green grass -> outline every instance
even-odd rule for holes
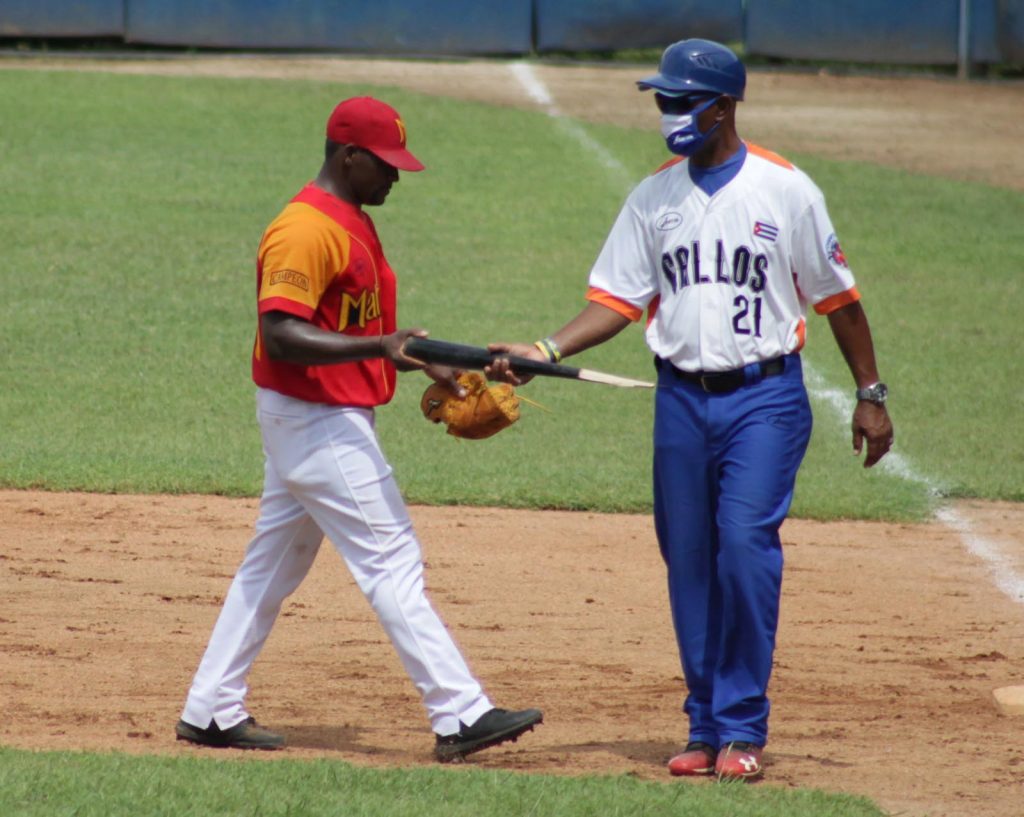
[[[0,486],[135,492],[259,493],[261,468],[248,368],[254,321],[254,253],[265,224],[318,168],[323,118],[339,98],[369,89],[328,83],[159,78],[0,71],[0,179],[6,194],[0,214],[0,350]],[[867,303],[885,378],[889,379],[900,451],[916,469],[954,495],[1024,500],[1024,439],[1017,428],[1024,388],[1017,349],[1024,296],[1015,273],[1024,266],[1019,241],[1020,194],[809,157],[793,157],[821,184]],[[458,341],[530,340],[556,328],[581,306],[586,274],[626,193],[621,181],[545,115],[381,90],[402,112],[428,173],[404,175],[387,206],[373,213],[401,283],[401,321]],[[236,814],[485,815],[879,815],[866,800],[771,787],[662,785],[621,777],[570,779],[473,770],[365,770],[330,761],[224,762],[179,758],[0,751],[0,815]],[[539,378],[522,391],[552,412],[525,407],[522,422],[488,442],[458,442],[420,418],[417,404],[426,379],[406,374],[394,404],[379,411],[382,441],[410,501],[643,511],[649,507],[651,395]],[[794,514],[814,517],[919,518],[931,507],[925,487],[884,471],[864,472],[849,453],[848,433],[826,405],[817,405],[814,437],[799,483]],[[658,134],[589,124],[584,127],[638,180],[664,159]],[[644,378],[653,374],[639,326],[578,360],[592,367]],[[806,358],[833,386],[849,392],[851,383],[823,319],[812,316]]]
[[[1024,400],[1024,365],[1019,356],[1024,293],[1019,271],[1024,268],[1024,245],[1011,237],[1019,233],[1024,196],[1016,192],[852,164],[838,164],[802,157],[800,164],[820,181],[832,203],[833,217],[863,292],[882,372],[893,388],[890,411],[897,426],[898,449],[920,472],[929,476],[947,495],[1024,501],[1024,436],[1018,432]],[[832,383],[844,383],[845,366],[834,344],[819,336],[808,351],[810,359]]]
[[[127,492],[259,493],[262,466],[248,371],[254,322],[254,253],[264,226],[319,166],[324,118],[338,98],[370,89],[319,82],[142,77],[2,70],[0,80],[2,166],[0,348],[0,485]],[[1022,197],[1009,191],[797,156],[822,188],[865,297],[884,375],[890,384],[900,454],[952,495],[1024,500],[1024,437],[1017,428],[1024,391],[1019,345],[1024,249],[1016,240]],[[501,339],[529,341],[558,327],[581,307],[587,272],[626,193],[621,181],[545,115],[387,90],[376,91],[400,109],[410,129],[410,145],[429,167],[424,174],[404,174],[387,205],[372,212],[400,282],[400,324],[426,326],[435,337],[478,343]],[[378,413],[382,442],[410,502],[645,511],[650,503],[650,394],[538,379],[522,391],[552,412],[525,407],[523,421],[487,442],[457,442],[418,415],[423,376],[404,375],[395,402]],[[849,433],[825,406],[816,406],[816,432],[798,483],[794,514],[812,517],[921,518],[931,507],[926,488],[879,469],[865,473],[849,453]],[[665,158],[657,133],[586,124],[585,128],[639,179]],[[649,379],[653,369],[638,326],[576,360],[583,365]],[[823,319],[811,315],[807,359],[838,389],[853,388]]]
[[[7,817],[158,817],[234,817],[504,817],[660,817],[729,817],[738,813],[751,817],[875,817],[884,814],[866,799],[811,790],[790,790],[768,786],[664,784],[639,781],[628,776],[572,778],[469,769],[443,770],[428,768],[379,770],[358,768],[336,761],[199,760],[193,758],[45,752],[36,753],[0,748],[0,812]]]

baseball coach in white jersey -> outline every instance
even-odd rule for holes
[[[667,765],[673,776],[717,775],[719,779],[752,779],[762,775],[770,705],[767,694],[777,631],[783,560],[779,531],[791,504],[796,476],[810,436],[812,419],[801,366],[808,306],[826,318],[854,378],[857,400],[852,421],[853,448],[870,468],[891,449],[893,433],[865,311],[818,186],[789,161],[739,138],[735,112],[745,93],[746,69],[731,49],[711,41],[690,38],[667,48],[655,75],[637,82],[641,91],[653,91],[667,148],[675,156],[629,194],[591,271],[586,307],[562,328],[534,344],[492,343],[491,350],[556,361],[604,342],[647,313],[646,337],[658,372],[654,426],[654,524],[667,572],[670,605],[688,693],[683,706],[689,721],[688,743]],[[502,357],[488,370],[492,377],[524,382]]]

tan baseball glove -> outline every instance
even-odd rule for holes
[[[467,391],[466,397],[461,398],[440,384],[434,383],[426,389],[421,399],[421,410],[425,417],[435,423],[445,423],[449,435],[470,439],[488,438],[519,420],[519,400],[510,384],[500,383],[489,386],[483,375],[476,372],[466,372],[458,376],[458,381]]]

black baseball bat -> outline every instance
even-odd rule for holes
[[[551,362],[537,361],[521,356],[490,352],[487,348],[413,336],[406,341],[403,348],[404,354],[427,363],[435,363],[453,366],[457,368],[481,370],[499,358],[508,358],[512,369],[517,374],[547,376],[588,381],[623,387],[652,388],[652,383],[620,377],[592,370],[568,366]]]

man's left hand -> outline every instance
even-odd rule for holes
[[[860,400],[855,408],[852,421],[853,445],[854,453],[859,456],[863,448],[863,442],[867,440],[867,454],[864,461],[864,468],[871,468],[891,449],[894,439],[893,425],[884,406],[880,406],[865,400]]]
[[[461,398],[466,397],[467,391],[457,380],[458,375],[462,373],[462,370],[450,366],[438,364],[429,364],[424,368],[424,372],[436,382],[447,387],[452,392]]]

